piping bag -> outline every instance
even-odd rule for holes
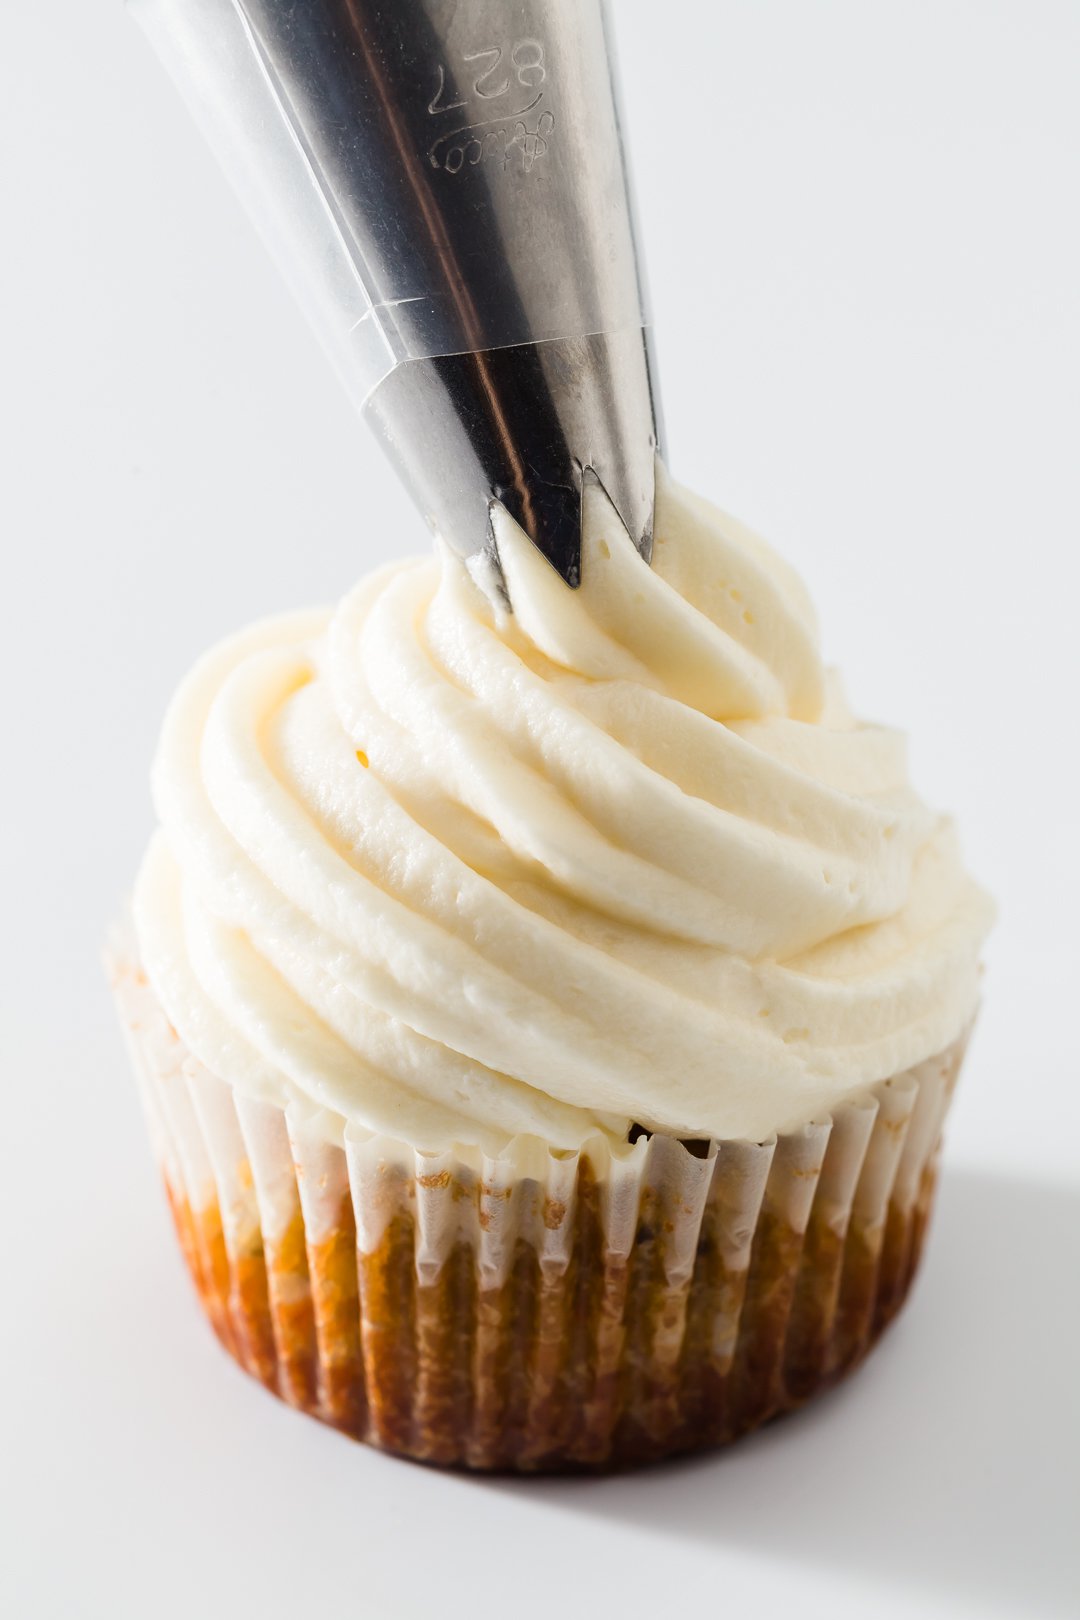
[[[647,562],[651,556],[658,412],[643,288],[617,110],[610,25],[602,0],[129,0],[362,414],[374,429],[428,525],[466,560],[479,583],[508,603],[491,524],[492,503],[501,502],[571,589],[580,584],[582,486],[596,478]]]

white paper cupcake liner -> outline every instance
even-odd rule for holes
[[[423,1460],[486,1469],[605,1468],[726,1442],[825,1389],[860,1360],[906,1297],[918,1259],[933,1193],[941,1129],[966,1042],[838,1107],[828,1117],[760,1144],[732,1141],[688,1145],[655,1133],[618,1156],[599,1138],[578,1153],[555,1152],[533,1138],[518,1138],[497,1158],[459,1147],[428,1155],[390,1138],[346,1130],[343,1145],[328,1138],[326,1117],[242,1098],[187,1054],[133,960],[113,962],[114,986],[183,1251],[212,1326],[233,1357],[285,1400],[370,1443]]]

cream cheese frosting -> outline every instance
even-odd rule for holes
[[[142,965],[171,1022],[193,1055],[224,1080],[254,1097],[324,1111],[331,1128],[385,1133],[426,1151],[465,1143],[495,1154],[520,1135],[572,1150],[599,1134],[617,1146],[633,1123],[686,1137],[762,1138],[822,1114],[841,1100],[948,1047],[971,1019],[991,902],[964,872],[952,823],[926,808],[908,784],[902,736],[855,720],[820,657],[814,614],[797,576],[747,528],[675,485],[659,468],[652,567],[643,562],[598,486],[586,488],[581,588],[570,591],[505,513],[495,515],[498,550],[514,613],[492,602],[452,552],[388,567],[364,580],[334,611],[289,615],[254,627],[203,658],[179,690],[165,721],[153,781],[160,826],[139,874],[133,910]]]

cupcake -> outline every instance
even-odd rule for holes
[[[496,541],[512,615],[449,549],[369,576],[333,611],[281,616],[233,638],[197,664],[168,710],[154,772],[155,832],[109,964],[180,1243],[207,1318],[230,1355],[283,1399],[356,1437],[404,1456],[478,1469],[603,1469],[727,1442],[829,1387],[861,1360],[903,1303],[918,1262],[933,1197],[942,1127],[974,1013],[991,903],[964,871],[952,823],[923,805],[908,783],[902,736],[856,720],[820,656],[813,612],[798,578],[754,533],[676,485],[658,468],[653,566],[645,564],[598,485],[586,487],[580,588],[570,592],[508,515],[495,512]]]

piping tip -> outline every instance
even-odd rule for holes
[[[407,489],[433,529],[466,559],[490,549],[490,502],[500,500],[571,588],[581,582],[581,483],[587,470],[600,480],[643,555],[650,557],[657,412],[643,288],[617,111],[610,37],[602,0],[310,0],[303,7],[272,0],[132,0],[133,9],[171,71],[359,408],[386,446]]]
[[[488,519],[492,501],[501,503],[571,589],[580,585],[583,487],[587,477],[600,482],[643,557],[651,560],[656,438],[645,332],[641,330],[509,347],[480,354],[447,356],[397,367],[370,397],[364,412],[432,528],[465,557],[483,549],[498,567]]]

